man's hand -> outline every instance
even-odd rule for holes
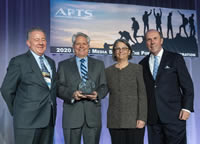
[[[144,128],[145,124],[145,122],[141,120],[137,120],[136,127],[137,128]]]
[[[189,118],[190,114],[189,112],[182,110],[181,110],[179,115],[179,119],[182,120],[187,120]]]
[[[84,95],[83,95],[81,91],[75,91],[73,94],[74,99],[78,101],[84,98],[88,98]]]
[[[88,99],[92,100],[96,100],[97,99],[97,95],[98,95],[96,91],[93,91],[93,93],[89,95],[85,95]]]

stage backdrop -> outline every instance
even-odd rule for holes
[[[49,45],[50,39],[50,0],[0,0],[0,86],[6,73],[6,69],[11,58],[15,56],[26,52],[28,48],[25,43],[26,43],[26,31],[30,28],[34,26],[38,26],[45,30],[47,33],[48,48],[46,54],[55,60],[56,64],[60,61],[73,56],[73,54],[63,53],[51,53]],[[200,74],[200,57],[184,57],[186,63],[193,80],[194,84],[195,91],[194,106],[195,112],[191,114],[190,118],[187,122],[187,128],[188,144],[199,144],[200,126],[200,92],[199,88],[200,80],[199,74]],[[111,0],[89,0],[92,1],[96,1],[118,3],[122,3],[150,5],[154,8],[156,8],[156,12],[160,12],[158,7],[165,6],[172,7],[178,9],[182,12],[182,8],[192,9],[195,6],[192,4],[196,3],[197,17],[198,26],[197,30],[200,30],[200,0],[170,0],[166,1],[154,0]],[[0,93],[0,144],[14,144],[13,123],[13,119],[10,114],[5,103]],[[106,126],[106,122],[107,116],[106,116],[109,97],[107,96],[102,102],[102,130],[100,144],[111,144],[110,140],[110,136],[108,130]],[[64,144],[63,134],[62,129],[61,123],[62,119],[62,101],[57,98],[58,105],[57,112],[57,116],[54,140],[54,144]],[[92,57],[103,60],[106,67],[107,67],[114,63],[110,55],[93,55],[92,53]],[[134,56],[131,62],[137,63],[145,56]],[[147,139],[147,135],[145,135],[145,144],[148,144]],[[93,41],[92,33],[88,33]],[[156,23],[152,21],[149,25],[150,26]],[[77,27],[81,27],[81,23],[77,26]],[[108,42],[106,38],[105,37],[105,42]],[[141,23],[140,30],[143,25]],[[147,9],[148,12],[151,9]],[[126,20],[130,21],[130,18]],[[198,37],[198,43],[200,40]],[[153,20],[152,13],[151,15]],[[188,29],[187,31],[189,36]],[[71,39],[71,36],[68,37]]]
[[[52,53],[73,53],[71,37],[75,32],[82,32],[86,33],[92,37],[90,54],[112,54],[112,47],[113,43],[116,39],[121,38],[126,39],[131,44],[133,51],[133,55],[147,55],[148,51],[145,45],[144,34],[149,29],[158,29],[162,33],[164,38],[164,42],[163,47],[168,50],[180,53],[184,56],[198,56],[197,36],[196,29],[197,31],[196,18],[196,11],[194,10],[175,9],[167,8],[144,6],[121,4],[112,4],[88,2],[71,1],[61,0],[51,0],[51,37],[50,44]]]

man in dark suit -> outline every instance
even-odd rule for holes
[[[148,132],[149,144],[186,144],[186,121],[189,117],[191,112],[193,112],[193,100],[194,96],[193,83],[190,76],[182,56],[178,54],[167,51],[162,48],[163,40],[162,35],[158,31],[154,30],[150,30],[145,34],[146,45],[150,52],[150,54],[143,59],[140,63],[143,67],[144,80],[146,86],[148,101]]]
[[[54,61],[50,58],[44,55],[44,53],[46,50],[46,36],[43,30],[39,28],[33,28],[28,31],[27,36],[27,44],[29,48],[29,51],[21,55],[12,58],[7,69],[7,73],[5,77],[1,88],[1,92],[10,112],[13,117],[15,137],[15,144],[53,144],[54,123],[56,118],[56,84],[55,82],[56,70]]]
[[[104,69],[104,64],[102,61],[92,58],[88,56],[90,38],[85,34],[80,32],[72,36],[72,40],[75,56],[69,59],[63,61],[59,63],[58,68],[58,95],[63,101],[64,99],[63,106],[63,128],[65,143],[70,144],[80,144],[81,140],[81,135],[83,135],[84,144],[99,144],[100,133],[101,129],[101,99],[105,97],[107,91],[105,74]],[[93,90],[89,93],[84,93],[84,89],[81,88],[81,84],[87,83],[87,81],[91,81],[90,86]]]

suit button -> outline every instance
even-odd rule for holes
[[[154,88],[157,88],[157,85],[154,85]]]
[[[49,100],[49,104],[53,105],[53,102]]]

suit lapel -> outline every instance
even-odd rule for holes
[[[163,71],[167,61],[167,52],[164,50],[160,64],[158,70],[157,75],[157,79],[158,79],[160,75]]]
[[[152,78],[150,79],[154,80],[153,76],[150,70],[149,60],[150,56],[150,54],[149,54],[146,60],[144,68],[146,68],[146,69],[147,74]]]
[[[28,58],[30,62],[29,62],[31,65],[32,69],[37,76],[39,81],[41,81],[37,83],[40,84],[42,86],[48,87],[42,75],[42,73],[34,57],[29,50],[27,53]]]
[[[93,75],[94,73],[94,71],[95,65],[93,61],[89,56],[88,59],[88,77],[89,79],[93,79],[92,73]]]
[[[74,76],[74,78],[78,79],[79,83],[82,81],[81,77],[79,73],[78,67],[76,62],[76,58],[74,57],[71,59],[71,63],[70,68],[72,72],[72,73]]]

